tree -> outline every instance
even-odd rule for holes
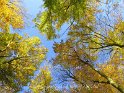
[[[20,4],[18,0],[1,0],[0,3],[0,20],[1,18],[0,25],[0,29],[1,27],[2,31],[7,32],[9,32],[9,29],[11,25],[14,29],[16,29],[23,28],[24,26],[23,14],[22,7],[21,8]]]
[[[46,48],[40,46],[40,42],[39,38],[35,37],[31,38],[24,38],[21,36],[15,33],[16,34],[2,33],[1,31],[0,36],[0,48],[1,46],[0,55],[0,80],[2,84],[3,85],[7,85],[11,88],[15,89],[16,90],[20,90],[20,88],[28,83],[33,75],[34,75],[34,71],[39,67],[39,65],[44,58],[47,50]]]
[[[40,64],[45,57],[47,50],[46,48],[41,46],[40,44],[41,44],[40,40],[38,37],[34,37],[22,36],[16,33],[14,33],[12,34],[10,29],[12,28],[15,29],[20,29],[24,27],[24,19],[22,9],[22,7],[20,7],[20,4],[18,0],[0,0],[0,30],[1,28],[0,35],[0,92],[4,93],[5,92],[16,92],[18,91],[29,82],[33,76],[36,69],[38,69]]]
[[[46,33],[48,37],[49,40],[51,36],[55,36],[55,32],[56,30],[61,28],[61,26],[65,23],[69,23],[68,32],[68,37],[66,41],[65,42],[55,43],[54,46],[54,50],[57,55],[54,61],[55,64],[59,64],[61,65],[66,69],[71,68],[72,70],[71,71],[67,71],[66,74],[69,78],[71,78],[77,83],[79,91],[83,92],[85,88],[86,92],[90,92],[97,93],[106,91],[106,93],[117,93],[119,92],[124,93],[123,78],[123,58],[124,48],[123,50],[124,45],[123,41],[124,37],[123,30],[123,13],[119,12],[118,11],[118,10],[122,11],[122,8],[120,3],[113,0],[108,0],[104,1],[100,0],[86,0],[88,1],[82,0],[66,0],[64,3],[64,0],[58,1],[60,0],[44,0],[44,4],[46,11],[42,13],[35,19],[36,23],[36,25],[42,32],[46,31]],[[104,59],[106,60],[106,62],[102,62],[105,60],[98,60],[102,57],[100,55],[104,57],[105,54],[109,57]]]
[[[55,89],[55,87],[51,85],[52,79],[51,73],[49,69],[47,68],[49,67],[45,67],[40,69],[40,73],[36,76],[36,78],[31,81],[30,88],[33,92],[34,93],[42,93],[40,92],[45,93],[61,93],[59,91]]]
[[[74,23],[74,21],[77,22],[79,22],[82,17],[82,15],[85,15],[85,11],[87,0],[65,0],[67,1],[63,0],[44,0],[44,7],[45,11],[39,14],[34,20],[36,24],[36,25],[41,32],[41,33],[45,33],[46,34],[48,39],[52,39],[52,38],[56,37],[56,33],[55,31],[60,29],[62,25],[66,22],[69,22],[70,25]],[[92,7],[91,11],[88,12],[94,12],[94,7],[96,6]],[[90,4],[96,0],[88,0],[92,2]]]

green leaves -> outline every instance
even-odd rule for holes
[[[48,39],[50,39],[55,38],[56,34],[56,32],[58,29],[59,31],[61,27],[64,23],[68,22],[72,22],[73,21],[78,22],[82,17],[83,15],[84,17],[84,14],[86,6],[86,0],[80,0],[82,1],[76,0],[65,0],[67,1],[63,0],[44,0],[44,5],[45,11],[39,14],[35,20],[34,20],[36,25],[41,32],[41,33],[45,33]]]
[[[56,35],[56,31],[59,30],[61,31],[61,27],[65,24],[63,23],[67,23],[69,24],[68,29],[68,37],[64,42],[56,43],[54,45],[54,50],[56,54],[56,56],[54,60],[54,64],[58,65],[58,64],[67,69],[67,72],[68,72],[68,69],[72,69],[72,73],[70,73],[66,73],[66,76],[62,76],[64,77],[68,77],[72,79],[76,82],[77,86],[80,89],[77,91],[82,91],[86,90],[86,92],[92,92],[87,89],[89,89],[93,91],[93,93],[98,93],[102,91],[104,92],[106,89],[106,93],[114,93],[118,91],[124,93],[123,84],[119,83],[123,81],[123,77],[122,73],[123,69],[122,62],[124,52],[123,49],[124,45],[123,41],[124,37],[123,29],[124,31],[123,22],[123,13],[118,12],[118,10],[122,10],[121,4],[118,3],[113,1],[112,2],[107,0],[108,1],[88,0],[54,0],[44,0],[44,6],[46,11],[42,12],[41,15],[38,15],[35,21],[38,28],[40,28],[41,32],[43,31],[43,26],[46,27],[50,27]],[[47,31],[48,32],[53,32],[47,29],[46,32],[47,37],[48,35]],[[42,19],[39,21],[40,17]],[[47,14],[48,18],[46,16]]]
[[[124,79],[123,73],[124,69],[123,65],[124,57],[124,31],[123,13],[119,13],[118,9],[119,10],[123,10],[119,7],[119,3],[109,1],[89,0],[44,0],[44,11],[40,12],[34,20],[36,27],[40,30],[42,34],[45,34],[48,40],[56,38],[58,33],[57,31],[61,31],[62,26],[67,23],[68,28],[67,30],[68,36],[66,40],[54,44],[54,51],[57,55],[53,61],[54,65],[61,65],[61,66],[65,72],[65,76],[61,77],[60,78],[66,81],[70,80],[74,81],[74,85],[69,85],[72,87],[68,90],[74,93],[78,91],[87,93],[91,92],[96,93],[117,93],[119,92],[124,93],[124,82],[123,77]],[[47,67],[40,70],[40,73],[36,77],[31,80],[35,72],[38,68],[40,64],[44,59],[47,51],[47,49],[41,46],[40,38],[36,37],[31,37],[21,36],[17,33],[11,34],[10,31],[10,27],[15,29],[19,29],[24,27],[24,21],[22,12],[21,7],[17,6],[20,4],[16,0],[12,1],[8,0],[0,0],[0,26],[1,30],[0,35],[0,83],[6,87],[3,87],[11,90],[11,91],[16,92],[20,90],[23,86],[30,82],[30,89],[35,93],[45,92],[48,93],[56,93],[61,91],[56,90],[54,86],[51,85],[52,80],[51,72]]]

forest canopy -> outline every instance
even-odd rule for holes
[[[34,20],[35,26],[41,33],[41,35],[45,34],[48,40],[54,41],[53,48],[55,55],[55,57],[49,60],[46,54],[49,50],[50,53],[52,51],[42,46],[41,43],[40,38],[36,37],[22,36],[18,33],[11,33],[11,28],[16,29],[20,29],[25,28],[25,24],[24,15],[23,9],[24,7],[20,5],[18,0],[0,0],[0,19],[1,17],[0,26],[1,29],[0,34],[0,82],[1,86],[0,87],[1,91],[15,92],[20,91],[26,84],[29,88],[29,93],[124,93],[124,45],[124,11],[123,0],[118,1],[116,0],[43,0],[42,8],[45,10],[39,12]],[[39,68],[42,61],[46,62],[49,61],[43,68]],[[66,34],[63,41],[61,33]],[[35,70],[39,70],[39,74],[35,75]],[[64,25],[66,25],[66,30],[62,30]],[[63,86],[60,90],[59,86]],[[59,43],[56,39],[61,41]]]

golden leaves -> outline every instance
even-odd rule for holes
[[[0,41],[1,41],[4,43],[0,45],[0,47],[4,47],[3,48],[0,53],[0,71],[3,70],[6,72],[1,74],[0,76],[3,83],[4,81],[7,85],[16,90],[17,86],[19,88],[24,85],[28,83],[26,82],[29,82],[31,76],[33,76],[34,72],[38,67],[41,62],[44,58],[47,51],[47,49],[43,47],[40,46],[40,41],[38,37],[33,37],[31,38],[27,37],[23,38],[23,37],[17,34],[4,33],[2,31],[0,34]],[[7,82],[5,78],[5,76],[8,80]],[[16,82],[13,81],[17,80],[16,81]],[[13,82],[14,84],[14,85],[12,84]]]
[[[51,74],[51,73],[48,68],[49,67],[44,67],[46,68],[42,68],[41,67],[40,72],[36,77],[36,78],[32,80],[30,86],[31,90],[35,93],[39,93],[44,91],[48,93],[50,92],[49,88],[50,90],[50,84],[52,79]]]
[[[11,25],[14,29],[20,28],[23,28],[24,23],[22,11],[20,6],[18,2],[18,0],[12,0],[14,1],[6,0],[1,0],[0,3],[0,20],[1,18],[0,25],[0,29],[1,27],[3,31],[8,32]]]

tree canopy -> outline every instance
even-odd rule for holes
[[[49,35],[51,32],[55,34],[56,34],[55,30],[56,31],[60,29],[64,23],[68,23],[68,36],[66,40],[59,43],[55,42],[54,46],[54,50],[56,54],[56,56],[54,60],[53,61],[55,65],[62,65],[64,68],[65,75],[63,79],[64,81],[68,81],[68,77],[75,81],[77,85],[76,89],[72,89],[75,93],[79,92],[90,93],[88,92],[95,93],[117,93],[119,92],[124,93],[123,78],[123,48],[124,46],[123,41],[124,37],[123,30],[123,6],[118,1],[110,0],[65,0],[67,1],[61,0],[63,1],[55,0],[44,0],[44,6],[46,10],[37,16],[36,20],[36,25],[41,31],[47,31],[45,32],[49,40]],[[46,28],[51,28],[51,30],[50,30]],[[48,19],[46,15],[50,16],[48,17]],[[49,22],[51,22],[50,25],[49,24],[48,26]],[[73,87],[75,88],[75,84]],[[46,32],[48,31],[49,33]]]
[[[22,36],[17,33],[11,33],[11,28],[15,29],[19,29],[24,28],[25,21],[24,18],[23,8],[18,0],[0,0],[0,29],[1,27],[0,36],[0,88],[1,92],[6,91],[10,92],[15,92],[20,91],[23,86],[29,84],[30,92],[37,93],[99,93],[124,93],[124,57],[124,16],[123,5],[121,1],[111,0],[43,0],[43,5],[44,11],[41,11],[33,21],[41,33],[46,35],[46,39],[50,40],[61,39],[57,36],[61,37],[60,33],[64,33],[67,32],[65,39],[60,42],[54,42],[53,48],[56,55],[53,59],[51,64],[51,67],[47,66],[39,69],[41,62],[45,59],[47,60],[46,54],[47,50],[45,47],[42,47],[40,39],[37,37]],[[58,83],[66,84],[68,83],[69,87],[65,86],[60,90],[56,84],[53,84],[55,79],[53,75],[57,74],[59,72]],[[66,31],[62,31],[62,28],[65,23],[67,28]],[[39,71],[38,75],[34,74],[36,70],[40,70]],[[58,71],[59,70],[56,74],[55,72],[56,68]]]
[[[19,1],[15,0],[1,0],[0,3],[0,29],[1,27],[0,36],[0,87],[1,87],[0,91],[6,91],[15,92],[20,91],[23,86],[27,85],[27,84],[31,79],[34,75],[34,72],[38,69],[40,64],[45,57],[47,50],[46,48],[41,46],[41,42],[39,38],[38,37],[34,37],[22,36],[17,33],[11,33],[11,27],[15,29],[19,29],[24,27],[24,23],[22,11],[20,6]]]

